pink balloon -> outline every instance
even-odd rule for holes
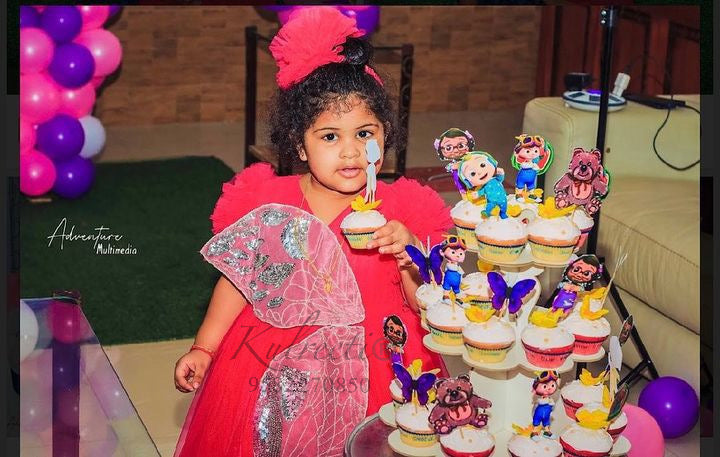
[[[621,434],[631,442],[631,449],[627,456],[630,457],[663,457],[665,454],[665,448],[663,435],[659,426],[655,420],[648,412],[637,406],[626,403],[623,409],[627,417],[627,426]]]
[[[118,67],[122,58],[122,48],[120,42],[116,36],[110,32],[104,29],[94,29],[81,32],[79,36],[74,41],[79,44],[86,46],[91,52],[95,60],[95,71],[93,76],[105,76],[115,71]]]
[[[109,15],[109,6],[105,5],[91,6],[87,5],[77,6],[77,7],[81,14],[83,21],[82,30],[89,30],[98,28],[104,24]]]
[[[92,336],[92,331],[86,319],[83,315],[79,306],[58,301],[53,301],[50,305],[48,312],[48,321],[54,338],[64,343],[71,343],[80,341]]]
[[[39,28],[28,27],[20,29],[20,72],[23,74],[38,73],[46,70],[52,59],[54,50],[54,44],[49,35]]]
[[[38,124],[42,123],[52,118],[57,112],[60,106],[60,95],[56,87],[56,85],[46,73],[41,73],[37,74],[31,74],[21,75],[20,82],[20,115],[24,117],[31,123]]]
[[[32,124],[28,121],[25,118],[21,117],[19,122],[20,152],[23,153],[28,151],[34,147],[36,140],[36,131]]]
[[[104,76],[96,76],[98,77],[93,77],[90,82],[96,90],[100,87],[105,80],[107,78]]]
[[[62,88],[60,93],[61,97],[61,102],[59,112],[70,115],[77,118],[83,117],[91,113],[96,100],[95,89],[91,83],[88,83],[76,89]]]
[[[28,152],[20,155],[20,189],[22,193],[31,196],[36,196],[44,194],[52,188],[55,182],[56,176],[56,171],[53,162],[45,155],[34,149],[32,149]]]

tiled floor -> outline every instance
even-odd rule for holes
[[[145,344],[135,344],[106,347],[106,351],[157,446],[163,456],[171,456],[192,395],[179,393],[174,389],[173,374],[175,361],[185,352],[193,341],[189,339]],[[242,124],[183,124],[153,126],[108,128],[106,149],[99,158],[100,161],[121,161],[176,157],[187,155],[211,155],[220,158],[236,171],[243,167],[243,144],[244,138]],[[412,114],[407,162],[407,167],[427,167],[440,165],[432,148],[433,137],[448,127],[455,126],[471,129],[479,147],[492,153],[502,162],[507,163],[515,135],[521,133],[523,109],[506,111]],[[667,457],[693,457],[699,455],[698,427],[683,438],[667,441]],[[467,371],[467,367],[456,357],[447,358],[449,368],[453,374]],[[630,401],[635,403],[645,381],[634,386]],[[442,194],[449,203],[458,199],[453,191]]]

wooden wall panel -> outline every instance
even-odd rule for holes
[[[108,125],[134,125],[159,123],[215,121],[238,122],[244,118],[245,45],[244,26],[256,25],[260,33],[270,37],[278,27],[268,14],[251,7],[206,6],[125,6],[119,20],[109,28],[121,41],[124,53],[121,73],[104,87],[98,100],[95,113]],[[405,42],[415,44],[415,58],[411,111],[418,112],[464,110],[495,110],[521,106],[534,96],[541,9],[533,6],[511,7],[474,6],[388,6],[381,9],[380,26],[371,39],[377,45],[399,45]],[[261,114],[274,90],[275,65],[267,52],[258,52],[258,109]],[[379,69],[391,77],[395,88],[399,83],[399,66],[384,65]]]

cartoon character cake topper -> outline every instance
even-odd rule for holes
[[[474,138],[469,131],[456,128],[450,128],[441,134],[440,137],[435,139],[433,146],[440,160],[452,162],[446,166],[446,171],[451,173],[456,187],[462,198],[466,198],[464,185],[459,181],[457,168],[452,165],[468,152],[474,150],[475,146]]]
[[[532,387],[533,394],[539,397],[536,401],[533,413],[533,425],[536,434],[538,434],[542,426],[542,431],[545,436],[552,437],[550,430],[551,414],[554,408],[554,401],[552,397],[559,387],[560,379],[558,372],[554,370],[548,370],[536,373],[536,377],[533,382]]]
[[[484,196],[486,200],[486,207],[482,214],[489,218],[494,208],[499,207],[499,216],[503,219],[507,218],[507,195],[502,184],[505,175],[503,169],[498,166],[498,162],[488,153],[481,151],[472,151],[462,157],[460,161],[452,164],[453,167],[457,167],[458,177],[461,182],[469,192],[472,199],[479,199]]]
[[[408,332],[406,326],[397,315],[389,315],[383,319],[383,333],[388,343],[387,348],[390,353],[392,363],[403,363],[402,355],[403,353],[403,349],[407,341]]]
[[[382,153],[376,139],[371,139],[366,142],[365,148],[366,150],[366,159],[368,163],[368,167],[366,169],[366,175],[367,181],[365,195],[365,201],[371,203],[375,201],[375,194],[377,186],[377,171],[375,163],[380,160]]]
[[[453,428],[471,425],[477,428],[481,428],[487,425],[488,415],[485,410],[493,405],[490,401],[473,393],[473,387],[469,375],[463,374],[455,378],[444,378],[437,381],[435,385],[437,403],[431,411],[428,421],[436,433],[445,435],[452,432]]]
[[[561,281],[551,296],[548,300],[553,310],[562,309],[567,315],[573,308],[579,291],[584,290],[589,290],[594,282],[602,277],[603,268],[598,258],[593,254],[586,254],[579,257],[573,257],[564,271]]]
[[[576,205],[583,208],[589,216],[593,216],[600,208],[602,201],[609,193],[610,173],[603,167],[601,153],[598,149],[587,150],[580,148],[575,148],[572,153],[571,159],[566,173],[554,184],[555,198],[555,203],[558,208],[562,208],[572,205]]]
[[[545,173],[549,168],[553,161],[554,151],[552,146],[549,141],[538,135],[531,135],[524,134],[515,137],[518,141],[514,148],[511,162],[514,168],[518,170],[516,181],[516,199],[523,198],[526,202],[529,198],[537,203],[541,200],[542,189],[537,189],[537,176]]]
[[[464,261],[467,248],[464,242],[459,236],[453,235],[446,235],[445,240],[441,243],[439,252],[445,260],[445,267],[443,273],[443,278],[442,285],[444,292],[444,298],[450,299],[454,310],[456,294],[460,294],[462,277],[464,272],[460,264]]]

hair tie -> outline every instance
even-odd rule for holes
[[[292,12],[288,21],[278,32],[270,44],[269,49],[279,68],[276,76],[276,80],[279,87],[284,90],[300,82],[319,67],[331,63],[342,63],[346,58],[341,54],[344,44],[348,37],[358,38],[364,34],[357,28],[355,19],[346,16],[332,7],[312,7],[310,8],[299,8]],[[371,67],[366,64],[364,70],[382,86],[382,81]]]

